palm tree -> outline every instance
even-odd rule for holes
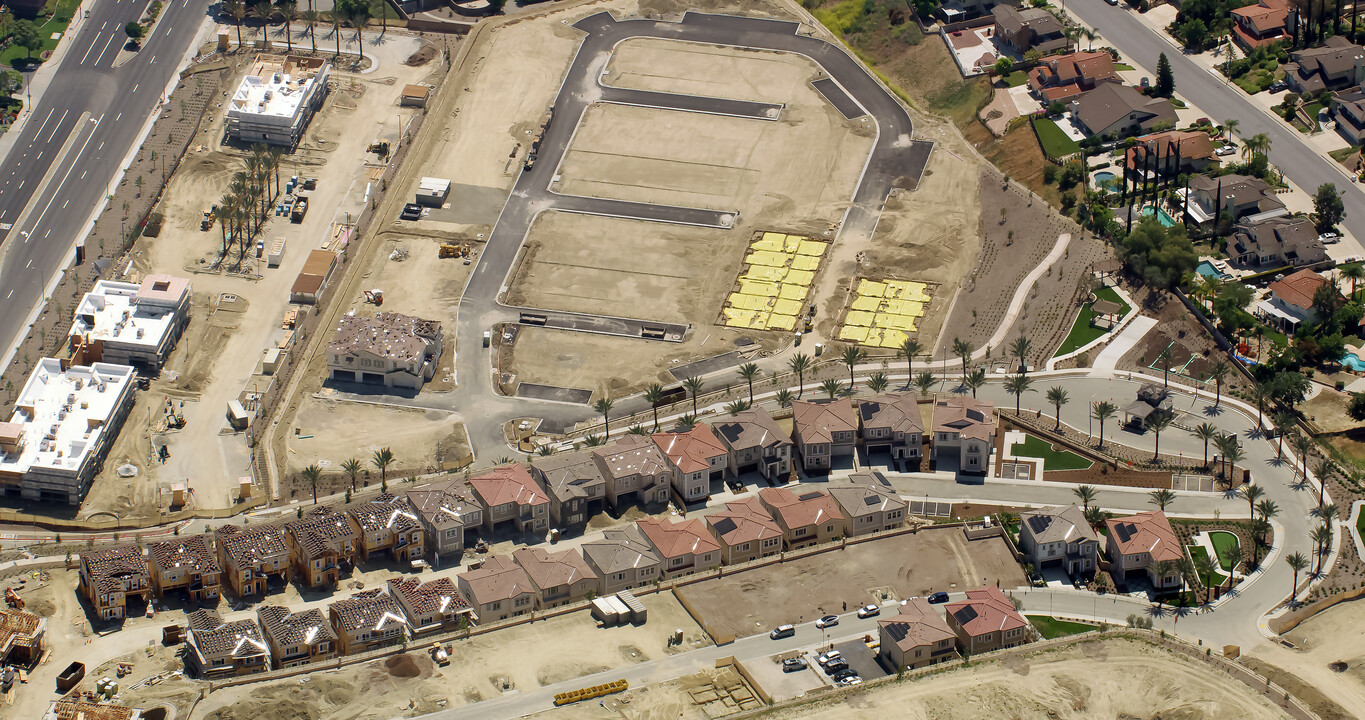
[[[784,388],[779,390],[775,393],[774,400],[783,408],[791,407],[794,399],[789,389]]]
[[[1329,525],[1324,524],[1315,527],[1310,533],[1310,539],[1314,544],[1314,554],[1316,557],[1316,565],[1315,574],[1320,574],[1323,560],[1328,551],[1328,547],[1332,542],[1334,538],[1334,533],[1332,529]]]
[[[842,392],[843,388],[842,383],[836,379],[831,378],[824,380],[821,384],[821,388],[827,395],[831,401]]]
[[[1090,508],[1090,503],[1095,500],[1097,493],[1096,489],[1092,486],[1086,485],[1079,485],[1073,489],[1073,494],[1083,502],[1083,512],[1088,512]]]
[[[1218,428],[1209,422],[1204,422],[1194,428],[1191,432],[1192,435],[1203,442],[1204,454],[1203,467],[1207,468],[1209,466],[1208,457],[1208,448],[1209,442],[1218,436]]]
[[[1335,469],[1334,463],[1327,459],[1323,459],[1313,467],[1313,473],[1317,478],[1319,482],[1319,512],[1322,513],[1326,484],[1328,479]]]
[[[242,25],[247,13],[246,7],[242,0],[223,0],[221,7],[223,12],[235,20],[238,38],[238,49],[242,48],[243,42],[241,31]]]
[[[1340,269],[1340,275],[1351,280],[1351,300],[1357,299],[1357,285],[1358,281],[1365,277],[1365,267],[1360,264],[1349,264]]]
[[[1264,133],[1259,133],[1250,138],[1245,139],[1242,154],[1243,158],[1267,155],[1271,145],[1271,139]]]
[[[1099,506],[1089,508],[1083,513],[1087,522],[1092,529],[1097,530],[1103,526],[1108,516]]]
[[[742,399],[738,399],[726,405],[725,410],[730,416],[734,417],[752,407],[748,401]]]
[[[1237,568],[1241,563],[1243,559],[1243,551],[1240,545],[1234,545],[1226,550],[1226,557],[1229,564],[1228,571],[1228,577],[1229,585]]]
[[[1158,586],[1163,585],[1165,578],[1176,572],[1177,567],[1174,562],[1167,560],[1158,561],[1152,565],[1152,571],[1156,577]],[[1164,601],[1164,594],[1158,592],[1157,596],[1159,608]]]
[[[1277,429],[1277,457],[1282,459],[1283,453],[1284,437],[1295,422],[1296,418],[1292,413],[1283,410],[1275,413],[1272,418],[1273,423]]]
[[[697,425],[697,419],[695,415],[689,414],[685,414],[677,419],[674,429],[674,432],[686,433],[691,431]]]
[[[1225,436],[1233,439],[1226,448],[1221,448],[1223,459],[1228,465],[1227,476],[1230,482],[1235,469],[1236,463],[1241,462],[1245,457],[1245,453],[1237,443],[1234,436]]]
[[[304,479],[311,485],[314,502],[316,506],[318,502],[317,493],[317,485],[322,473],[321,468],[314,463],[304,469],[301,473]]]
[[[350,458],[341,464],[341,468],[348,476],[350,480],[351,490],[354,493],[356,489],[356,480],[362,468],[362,464],[360,460],[356,458]]]
[[[915,356],[922,352],[922,347],[920,342],[915,339],[907,338],[897,350],[897,356],[903,358],[907,361],[907,388],[914,375],[913,365]]]
[[[866,353],[860,348],[855,345],[849,345],[844,348],[841,359],[847,367],[849,372],[850,382],[849,387],[850,391],[854,390],[856,383],[854,377],[854,367],[865,359]]]
[[[1291,443],[1291,444],[1300,457],[1300,461],[1305,481],[1307,476],[1309,459],[1309,454],[1312,449],[1314,444],[1312,439],[1304,434],[1296,434]]]
[[[585,447],[597,447],[605,445],[607,441],[604,437],[598,435],[590,434],[584,437],[584,443]]]
[[[986,380],[986,374],[984,368],[975,368],[967,373],[964,379],[964,383],[972,392],[974,399],[977,395],[977,390],[985,384]]]
[[[697,398],[704,386],[704,382],[700,376],[696,375],[684,379],[683,385],[691,396],[693,415],[698,414],[697,405]]]
[[[1085,38],[1087,41],[1087,52],[1093,47],[1093,41],[1099,37],[1099,33],[1094,29],[1087,27],[1081,27],[1079,30],[1080,36]]]
[[[1332,503],[1327,503],[1318,509],[1318,515],[1322,522],[1329,524],[1333,523],[1337,518],[1339,511],[1338,507]]]
[[[386,487],[386,474],[387,468],[395,459],[394,455],[389,447],[386,447],[375,451],[370,462],[381,471],[381,481]]]
[[[752,362],[748,362],[740,366],[737,371],[741,378],[746,381],[748,386],[749,402],[751,406],[754,402],[753,387],[754,380],[758,378],[761,372],[758,365]]]
[[[1275,517],[1279,514],[1279,509],[1277,503],[1269,498],[1259,501],[1256,505],[1256,514],[1259,518],[1268,528],[1271,519]]]
[[[1167,506],[1175,501],[1176,497],[1173,491],[1169,489],[1162,488],[1153,491],[1149,493],[1149,503],[1157,506],[1160,511],[1164,512]]]
[[[1195,571],[1195,567],[1188,557],[1183,557],[1174,563],[1181,579],[1181,585],[1180,592],[1182,600],[1182,606],[1184,603],[1184,592],[1186,585],[1194,588],[1196,578]]]
[[[653,425],[654,431],[657,432],[659,427],[658,418],[658,405],[663,401],[664,393],[662,386],[658,383],[654,383],[647,387],[645,393],[645,400],[650,403],[653,413],[654,424]]]
[[[889,384],[889,380],[885,373],[878,371],[871,374],[867,381],[868,388],[874,393],[880,393],[884,391]]]
[[[264,36],[268,29],[268,24],[274,13],[274,9],[268,0],[252,0],[250,7],[250,12],[262,22],[262,35]]]
[[[967,373],[967,365],[974,350],[970,342],[956,338],[954,338],[952,345],[952,350],[955,356],[959,357],[962,363],[962,367],[964,378]]]
[[[925,371],[916,376],[914,381],[921,395],[928,395],[931,391],[933,387],[938,381],[936,377],[930,372]]]
[[[1056,423],[1055,430],[1060,432],[1061,424],[1060,417],[1061,407],[1069,402],[1069,397],[1067,392],[1062,386],[1058,385],[1051,388],[1047,391],[1046,398],[1049,403],[1054,405],[1056,416]]]
[[[607,396],[603,396],[594,403],[593,408],[595,411],[603,416],[604,424],[604,438],[608,440],[610,436],[609,419],[609,415],[614,406],[614,402]]]
[[[366,3],[360,2],[356,2],[351,4],[345,18],[348,24],[355,28],[357,32],[357,40],[359,57],[359,61],[363,63],[364,58],[363,49],[363,30],[371,16],[371,12],[370,8]]]
[[[340,13],[336,11],[334,6],[333,12],[329,13],[336,45],[335,58],[339,59],[340,55],[341,30],[343,23]]]
[[[1240,124],[1239,120],[1234,118],[1224,121],[1224,131],[1226,132],[1229,139],[1233,139],[1235,136],[1235,132]]]
[[[298,18],[297,3],[292,0],[278,0],[276,7],[282,17],[286,27],[287,50],[292,52],[292,22]]]
[[[1107,401],[1102,401],[1092,406],[1092,417],[1099,422],[1099,436],[1100,442],[1098,447],[1102,450],[1104,447],[1104,425],[1105,421],[1113,417],[1117,413],[1118,407],[1111,402]]]
[[[1254,517],[1256,503],[1264,497],[1265,493],[1264,489],[1258,485],[1247,484],[1242,486],[1237,492],[1240,497],[1248,502],[1249,510],[1249,516]]]
[[[804,389],[804,373],[811,369],[812,361],[809,355],[802,353],[798,353],[789,359],[788,364],[791,371],[798,375],[798,390],[797,397],[799,398],[803,395]]]
[[[1168,387],[1168,378],[1169,372],[1173,358],[1171,347],[1164,348],[1156,359],[1163,370],[1163,388]]]
[[[319,13],[315,10],[310,8],[300,13],[300,17],[307,23],[312,53],[316,54],[317,50],[315,32],[315,25],[319,18]]]
[[[1212,588],[1206,581],[1207,578],[1213,577],[1215,568],[1214,562],[1210,556],[1206,554],[1201,554],[1194,557],[1194,567],[1200,580],[1200,584],[1204,592],[1204,602],[1208,602]]]
[[[1171,414],[1164,412],[1153,412],[1143,421],[1146,427],[1154,432],[1155,447],[1154,449],[1153,464],[1160,464],[1159,450],[1160,436],[1162,431],[1168,428],[1171,424],[1173,419]]]
[[[1031,343],[1026,336],[1021,335],[1011,344],[1010,351],[1010,356],[1017,358],[1021,368],[1020,373],[1026,372],[1026,358],[1032,349]]]
[[[1286,557],[1286,562],[1293,571],[1293,584],[1291,588],[1291,593],[1288,600],[1288,604],[1292,606],[1296,599],[1298,585],[1297,580],[1299,573],[1308,567],[1309,563],[1308,559],[1300,552],[1297,551]]]
[[[1252,392],[1256,402],[1258,412],[1257,425],[1257,429],[1263,429],[1264,425],[1264,408],[1265,402],[1271,398],[1271,392],[1265,383],[1257,382],[1253,382]]]
[[[1020,406],[1022,394],[1030,390],[1033,380],[1029,378],[1021,372],[1020,374],[1007,378],[1004,384],[1006,391],[1012,394],[1016,397],[1016,416],[1020,415]]]
[[[643,436],[647,436],[650,432],[638,423],[628,428],[628,434]]]
[[[1216,397],[1215,408],[1221,405],[1221,388],[1224,381],[1230,373],[1231,368],[1225,360],[1219,359],[1212,368],[1209,374],[1209,378],[1215,382],[1217,392]]]

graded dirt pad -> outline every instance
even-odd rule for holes
[[[819,67],[807,58],[791,54],[659,39],[632,39],[618,44],[601,81],[603,85],[641,90],[763,102],[787,103],[805,85],[822,74]]]
[[[513,305],[602,314],[681,323],[710,324],[716,317],[722,301],[734,282],[732,274],[716,271],[742,261],[745,246],[730,231],[555,212],[542,214],[530,230],[526,252],[506,303]]]
[[[322,399],[309,396],[302,400],[293,425],[300,430],[299,436],[289,433],[286,440],[289,475],[314,463],[330,473],[339,472],[342,463],[353,457],[367,464],[374,451],[384,447],[390,448],[395,456],[395,467],[419,470],[468,453],[468,446],[461,418],[457,415],[434,410],[425,410]],[[388,474],[398,475],[392,466]]]
[[[891,587],[901,599],[944,591],[959,591],[998,581],[1001,587],[1012,588],[1023,582],[1024,576],[1001,538],[967,541],[960,528],[941,528],[900,535],[844,548],[697,583],[678,589],[715,636],[745,636],[763,632],[781,624],[813,619],[829,612],[840,612],[845,601],[850,608],[882,600],[871,589]]]
[[[1326,720],[1344,720],[1359,716],[1361,708],[1365,708],[1365,646],[1360,642],[1365,630],[1365,602],[1357,601],[1344,602],[1310,618],[1286,633],[1284,637],[1303,650],[1292,650],[1267,641],[1245,652],[1251,657],[1247,662],[1263,661],[1257,672],[1270,677],[1278,685],[1289,687]],[[1338,707],[1334,709],[1308,693],[1300,691],[1300,687],[1312,688]],[[1328,666],[1338,662],[1346,663],[1345,671],[1337,672]]]

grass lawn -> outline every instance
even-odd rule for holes
[[[1005,81],[1009,87],[1016,87],[1024,85],[1028,82],[1028,75],[1023,71],[1019,70],[1015,70],[1005,77]]]
[[[1113,68],[1117,71],[1134,71],[1135,67],[1131,65],[1124,63],[1115,63]]]
[[[1335,161],[1344,165],[1358,155],[1360,151],[1358,147],[1347,147],[1331,151],[1328,153]],[[1347,166],[1349,170],[1354,168],[1354,162]]]
[[[1034,436],[1027,436],[1025,443],[1014,443],[1011,447],[1011,453],[1016,456],[1039,458],[1044,460],[1044,470],[1075,470],[1089,468],[1092,464],[1090,460],[1071,452],[1055,450],[1048,442]]]
[[[1078,143],[1070,138],[1055,122],[1047,118],[1037,118],[1032,121],[1037,136],[1044,152],[1049,158],[1057,158],[1076,153],[1080,149]]]
[[[1218,563],[1215,563],[1213,572],[1207,574],[1203,573],[1199,573],[1199,577],[1201,584],[1205,587],[1214,587],[1221,584],[1225,581],[1227,576],[1217,570]],[[1188,546],[1192,558],[1196,559],[1200,557],[1208,557],[1208,553],[1202,546],[1194,545]]]
[[[1025,615],[1026,619],[1036,628],[1045,640],[1077,634],[1097,629],[1098,625],[1060,620],[1048,616],[1032,615]]]
[[[1288,346],[1288,339],[1284,334],[1267,326],[1265,328],[1265,337],[1277,346],[1283,348]]]
[[[33,52],[32,56],[35,61],[39,59],[42,53],[55,50],[61,38],[55,39],[50,38],[55,32],[64,35],[66,30],[79,6],[79,0],[61,0],[58,4],[54,15],[46,18],[37,18],[39,35],[43,38],[43,45],[40,51]],[[11,45],[0,52],[0,63],[5,67],[11,67],[15,61],[27,58],[30,54],[28,50],[15,45]],[[60,22],[57,18],[63,18]]]
[[[1356,531],[1358,536],[1365,540],[1365,511],[1362,511],[1358,517],[1356,525]]]
[[[1224,531],[1211,531],[1209,534],[1210,540],[1218,557],[1218,562],[1224,572],[1229,573],[1234,569],[1228,557],[1229,551],[1239,546],[1239,541],[1235,533]]]
[[[1090,325],[1094,316],[1091,303],[1086,303],[1082,308],[1072,328],[1067,337],[1056,352],[1055,356],[1063,355],[1074,351],[1103,336],[1107,331]],[[1131,308],[1111,287],[1106,287],[1097,292],[1097,297],[1117,303],[1122,306],[1121,317],[1127,314]]]

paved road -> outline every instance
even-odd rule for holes
[[[168,82],[175,75],[207,12],[208,0],[169,0],[154,33],[135,57],[118,68],[112,67],[125,38],[123,24],[140,17],[151,0],[94,0],[84,4],[90,13],[70,43],[48,88],[0,167],[0,299],[6,310],[0,314],[0,352],[8,353],[21,339],[31,313],[45,295],[45,288],[58,273],[138,138],[148,117],[156,111]]]
[[[1356,238],[1365,238],[1365,190],[1344,175],[1335,163],[1324,157],[1297,132],[1272,117],[1255,105],[1237,88],[1185,56],[1162,36],[1131,14],[1124,6],[1109,6],[1102,0],[1072,0],[1067,8],[1088,25],[1097,28],[1104,38],[1124,55],[1145,68],[1155,69],[1160,52],[1166,54],[1173,70],[1177,91],[1214,116],[1215,123],[1234,117],[1239,121],[1238,135],[1245,138],[1264,132],[1271,140],[1270,161],[1290,179],[1308,193],[1313,193],[1322,183],[1334,183],[1343,193],[1346,212],[1342,223]]]

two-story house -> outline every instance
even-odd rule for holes
[[[1215,177],[1196,175],[1188,180],[1189,198],[1186,207],[1187,211],[1194,220],[1202,225],[1211,224],[1221,215],[1233,222],[1243,220],[1252,223],[1288,214],[1288,210],[1269,185],[1258,178],[1234,174]]]
[[[379,384],[386,386],[418,390],[433,378],[443,350],[444,338],[440,322],[394,313],[382,312],[375,316],[345,315],[326,349],[330,376],[334,380]]]
[[[216,601],[220,594],[221,569],[208,535],[195,535],[152,543],[149,548],[149,565],[152,583],[158,597],[163,598],[171,591],[183,591],[192,602]]]
[[[296,577],[303,586],[311,590],[335,589],[339,583],[342,570],[353,566],[359,543],[360,533],[347,515],[326,506],[319,506],[311,509],[301,518],[285,523],[285,531],[290,550],[291,563]]]
[[[984,473],[988,467],[997,425],[993,404],[973,398],[961,397],[936,399],[933,414],[933,433],[931,439],[931,456],[940,464],[938,469],[944,469],[945,463],[949,468],[955,462],[957,471],[967,473]]]
[[[513,558],[506,556],[488,556],[481,566],[457,575],[457,587],[474,609],[475,619],[482,625],[525,614],[534,610],[534,603],[537,592],[526,572]]]
[[[79,590],[91,604],[97,617],[103,620],[120,620],[126,617],[127,600],[134,599],[144,604],[148,601],[151,588],[151,581],[146,558],[137,546],[129,544],[96,550],[88,550],[80,554]]]
[[[270,669],[269,650],[258,626],[254,620],[224,621],[215,609],[201,609],[188,614],[186,639],[187,651],[185,656],[188,666],[201,678],[210,679],[264,672]]]
[[[599,592],[602,579],[583,558],[579,551],[571,548],[553,553],[542,548],[522,547],[513,552],[513,558],[527,574],[535,590],[535,601],[537,609],[547,609],[583,600]]]
[[[412,637],[419,637],[427,634],[459,629],[462,623],[466,629],[474,624],[473,609],[449,577],[441,577],[425,582],[416,577],[394,577],[387,581],[389,594],[395,598],[407,619]]]
[[[707,527],[720,545],[722,563],[732,565],[779,553],[783,546],[783,531],[757,497],[749,496],[726,504],[723,508],[705,516]]]
[[[918,469],[922,453],[924,427],[916,396],[910,393],[894,392],[879,395],[863,401],[858,405],[858,425],[861,438],[870,463],[874,452],[887,452],[894,465],[906,464]]]
[[[604,531],[602,539],[584,543],[580,546],[586,562],[601,578],[601,595],[608,595],[624,590],[642,587],[662,580],[663,576],[661,559],[648,543],[637,526],[633,525],[621,529]]]
[[[326,616],[318,608],[291,612],[289,608],[278,606],[262,606],[257,608],[257,619],[269,648],[274,668],[279,669],[328,660],[336,657],[339,645],[337,636]]]
[[[792,468],[791,461],[794,454],[794,443],[788,434],[782,430],[765,409],[757,408],[740,412],[726,419],[716,421],[712,427],[717,437],[727,446],[731,475],[756,470],[766,479],[784,483]]]
[[[1100,82],[1120,82],[1112,57],[1108,52],[1100,51],[1092,52],[1078,51],[1070,53],[1043,57],[1035,68],[1028,73],[1028,84],[1031,91],[1046,105],[1095,88]]]
[[[532,475],[548,495],[550,518],[555,527],[575,532],[582,532],[591,517],[602,511],[606,496],[607,481],[590,449],[561,453],[537,459],[530,469]]]
[[[914,597],[902,604],[897,615],[878,620],[880,645],[879,652],[888,665],[898,671],[922,667],[954,659],[957,655],[955,645],[957,636],[945,620],[924,598]]]
[[[377,588],[356,593],[350,597],[330,604],[328,608],[329,620],[337,636],[341,655],[349,655],[400,643],[408,636],[408,626],[406,618],[395,599],[381,589]]]
[[[1028,633],[1029,624],[1014,606],[1013,602],[993,585],[966,591],[966,600],[950,603],[944,605],[947,624],[957,637],[960,645],[972,655],[977,655],[994,650],[1018,646],[1029,642]]]
[[[457,480],[409,491],[406,495],[407,502],[412,508],[423,530],[424,545],[432,558],[433,565],[440,568],[444,562],[458,563],[472,537],[483,524],[483,509],[473,498],[472,490],[462,481]]]
[[[1038,50],[1043,55],[1065,48],[1068,44],[1063,25],[1049,10],[1042,8],[1031,8],[1025,9],[1002,3],[995,6],[992,10],[995,22],[995,35],[997,42],[1021,55],[1031,50]]]
[[[394,561],[402,564],[424,557],[424,532],[415,512],[403,499],[387,494],[381,494],[372,501],[349,509],[347,513],[359,534],[358,546],[361,559],[368,560],[373,553],[387,550]]]
[[[667,459],[650,438],[628,434],[605,446],[593,448],[592,453],[606,481],[606,501],[616,509],[629,502],[638,502],[646,506],[658,506],[668,502],[673,473],[672,467]]]
[[[1098,537],[1086,520],[1081,509],[1074,506],[1054,506],[1025,511],[1020,514],[1019,549],[1038,571],[1050,566],[1059,566],[1070,576],[1089,576],[1097,569]]]
[[[1143,135],[1135,138],[1125,151],[1124,169],[1135,182],[1141,182],[1143,178],[1154,179],[1172,177],[1187,173],[1202,173],[1219,163],[1212,140],[1206,131],[1198,130],[1169,130]]]
[[[1107,519],[1106,553],[1110,562],[1110,573],[1117,582],[1126,583],[1135,576],[1145,576],[1152,587],[1160,591],[1180,587],[1183,578],[1177,565],[1184,556],[1181,545],[1164,513],[1160,511],[1148,511],[1125,517]]]
[[[793,550],[833,540],[847,534],[847,520],[840,510],[836,501],[829,494],[816,490],[805,491],[798,493],[785,488],[762,488],[758,494],[759,500],[782,529],[787,549]]]
[[[1339,91],[1332,96],[1329,110],[1337,131],[1341,136],[1353,145],[1361,145],[1365,140],[1365,87],[1357,86]]]
[[[702,521],[694,518],[674,522],[662,517],[649,517],[639,520],[636,524],[642,536],[661,561],[661,568],[664,578],[676,577],[716,568],[721,563],[720,546]]]
[[[1328,38],[1323,47],[1307,48],[1290,53],[1290,62],[1282,67],[1285,71],[1284,80],[1289,85],[1289,90],[1297,94],[1318,93],[1324,90],[1336,90],[1359,84],[1365,79],[1365,49],[1352,43],[1342,35],[1335,35]]]
[[[1278,278],[1269,285],[1269,297],[1257,304],[1258,314],[1286,332],[1293,333],[1301,323],[1316,321],[1317,311],[1314,300],[1321,288],[1329,285],[1328,279],[1313,271],[1305,268],[1283,277]]]
[[[879,472],[850,474],[847,485],[830,485],[827,490],[847,520],[847,531],[849,536],[856,536],[895,529],[903,526],[907,518],[908,503],[895,492]]]
[[[793,403],[793,440],[802,460],[803,468],[808,472],[815,470],[829,470],[833,457],[851,455],[855,450],[858,425],[858,414],[847,398],[820,402],[797,401]]]
[[[215,544],[227,586],[240,598],[266,593],[270,578],[276,579],[282,584],[288,583],[290,575],[290,555],[283,528],[271,525],[238,527],[234,525],[225,525],[215,529]]]
[[[706,423],[698,423],[685,432],[655,433],[651,438],[668,459],[673,471],[672,484],[685,503],[701,502],[710,496],[711,480],[722,480],[729,463],[728,450]]]
[[[1293,40],[1287,31],[1289,11],[1288,0],[1258,0],[1260,1],[1229,11],[1233,24],[1233,37],[1245,52],[1279,41]]]
[[[548,529],[550,503],[547,494],[534,480],[524,466],[515,463],[490,469],[470,479],[469,483],[476,501],[482,509],[485,529],[491,533],[496,526],[509,523],[519,531],[529,533],[542,533]]]
[[[1281,216],[1261,220],[1254,223],[1239,223],[1226,241],[1225,250],[1231,264],[1252,269],[1262,268],[1269,269],[1287,266],[1294,267],[1324,263],[1329,257],[1312,220],[1305,216],[1292,217]]]

